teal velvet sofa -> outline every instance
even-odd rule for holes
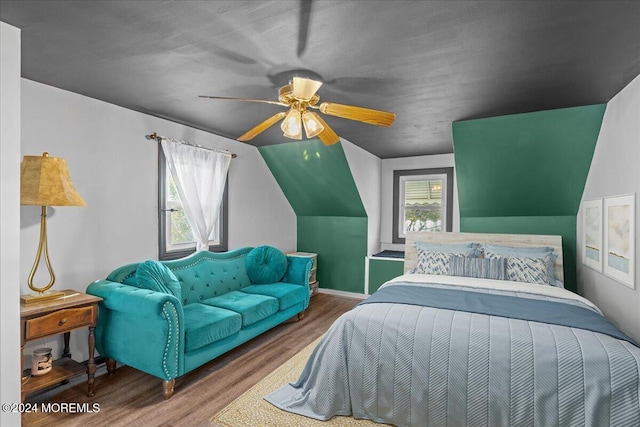
[[[163,382],[164,399],[168,399],[173,395],[175,379],[285,321],[297,315],[300,321],[309,303],[309,272],[313,262],[309,259],[286,256],[274,248],[263,246],[256,248],[246,247],[222,253],[201,251],[177,260],[128,264],[115,270],[104,280],[97,280],[88,286],[87,293],[101,297],[98,320],[95,332],[96,348],[106,358],[109,375],[115,373],[116,361],[160,378]],[[143,266],[164,275],[153,284],[161,290],[144,289]]]

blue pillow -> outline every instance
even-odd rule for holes
[[[509,256],[525,256],[540,255],[544,256],[547,253],[555,251],[552,247],[517,247],[484,243],[481,247],[482,250],[492,252],[498,255]]]
[[[153,260],[147,260],[139,265],[136,271],[136,280],[138,288],[153,290],[151,291],[161,292],[175,296],[180,301],[182,300],[180,283],[171,270],[166,266],[160,262]]]
[[[504,257],[496,258],[482,258],[468,257],[452,254],[449,259],[449,275],[454,276],[458,276],[489,279],[500,280],[505,280],[506,263]]]
[[[283,277],[287,268],[287,257],[283,252],[276,248],[269,246],[260,246],[251,250],[247,255],[245,259],[245,265],[246,271],[252,283],[257,284],[267,284],[280,282]]]
[[[478,255],[477,250],[479,243],[429,243],[417,241],[415,244],[416,249],[420,249],[428,251],[443,253],[466,253],[470,256],[474,256]]]

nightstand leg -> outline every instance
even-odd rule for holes
[[[71,358],[70,348],[69,343],[70,345],[70,332],[67,332],[63,334],[64,338],[64,348],[61,357],[64,357]]]
[[[23,385],[30,379],[30,375],[25,375],[24,366],[24,342],[23,344],[22,342],[20,351],[21,353],[21,386],[25,386]],[[24,402],[26,394],[23,392],[21,392],[21,402]]]
[[[87,366],[88,382],[87,380],[88,388],[88,396],[94,396],[94,384],[95,378],[96,366],[94,358],[95,342],[95,327],[89,327],[88,348],[89,346],[89,358]]]

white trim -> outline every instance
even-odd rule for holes
[[[21,289],[20,270],[21,237],[20,216],[20,168],[22,140],[24,134],[21,130],[22,119],[21,114],[22,97],[20,72],[21,56],[21,30],[6,23],[0,21],[0,123],[0,203],[2,210],[0,217],[0,277],[0,298],[2,302],[0,309],[0,346],[3,350],[0,359],[0,401],[12,407],[20,402],[21,372],[21,363],[19,350],[20,340],[20,309],[19,298]],[[0,412],[0,426],[19,426],[21,422],[20,412],[4,411]],[[35,240],[27,243],[35,244]]]
[[[369,256],[365,256],[365,268],[364,287],[364,293],[365,295],[369,295]]]
[[[319,288],[317,292],[322,293],[338,296],[349,298],[364,300],[368,297],[368,295],[357,293],[345,291],[331,289],[323,288]]]
[[[371,259],[389,261],[404,262],[404,258],[392,257],[386,257],[372,256],[368,256],[367,259]]]

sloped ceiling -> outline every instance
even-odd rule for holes
[[[258,148],[261,154],[295,212],[299,216],[328,216],[351,217],[366,217],[367,215],[341,144],[336,144],[326,148],[317,138],[308,141],[292,142]]]
[[[460,211],[460,231],[469,232],[557,235],[563,236],[564,287],[575,292],[577,288],[576,269],[576,218],[606,107],[602,104],[457,122],[453,123],[455,154],[455,165]]]
[[[453,123],[456,174],[461,218],[478,217],[547,216],[576,216],[606,107],[602,104],[589,106],[458,122]]]
[[[296,74],[324,81],[319,93],[322,100],[396,112],[398,121],[388,129],[332,117],[326,119],[339,135],[381,158],[387,158],[452,152],[451,122],[455,121],[607,102],[640,72],[640,2],[594,1],[336,1],[332,0],[266,1],[0,1],[0,20],[22,29],[22,77],[191,126],[234,139],[279,110],[279,106],[201,99],[198,95],[277,99],[277,88]],[[287,142],[276,125],[250,143],[259,146]]]

